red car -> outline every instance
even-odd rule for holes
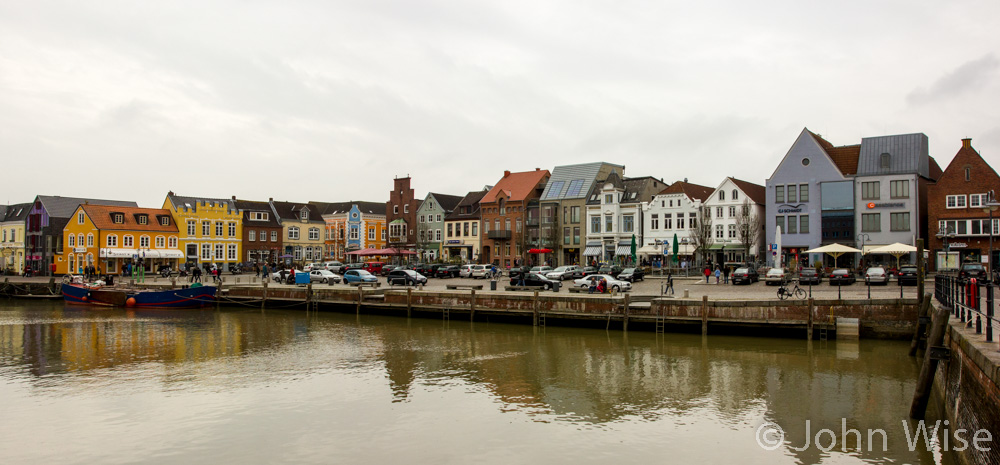
[[[367,262],[363,265],[363,269],[374,275],[381,274],[382,269],[385,263],[381,262]]]

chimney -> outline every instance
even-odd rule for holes
[[[168,191],[168,196],[173,196],[175,195],[173,191]]]
[[[539,169],[541,168],[536,167],[535,170],[536,172],[541,170]]]
[[[688,183],[688,178],[684,178],[683,182],[686,183]]]
[[[273,203],[273,197],[272,197],[270,198],[269,199],[269,203]]]
[[[231,197],[233,201],[236,201],[236,196],[234,195]]]
[[[504,178],[506,178],[510,176],[511,172],[509,170],[505,170],[504,173]]]
[[[962,147],[965,148],[971,148],[971,138],[963,138],[962,141]]]

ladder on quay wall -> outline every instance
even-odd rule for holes
[[[655,334],[665,334],[665,318],[661,311],[657,315],[655,322]]]
[[[821,341],[828,341],[828,336],[829,338],[828,332],[828,328],[824,326],[819,328],[819,337]]]
[[[442,316],[443,320],[449,320],[450,322],[450,308],[446,307],[442,309]]]
[[[544,328],[546,325],[546,313],[544,313],[540,312],[538,316],[538,325]]]

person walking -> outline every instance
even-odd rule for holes
[[[710,268],[707,266],[706,265],[703,272],[705,277],[706,283],[707,285],[709,282],[709,277],[711,273]]]
[[[717,266],[714,273],[716,281],[716,284],[719,284],[720,282],[721,271]]]
[[[674,289],[672,273],[668,273],[666,286],[665,293],[665,295],[668,291],[670,295],[674,295]]]
[[[193,283],[201,283],[201,279],[202,271],[200,266],[194,266],[191,274],[192,278],[191,278]]]
[[[261,271],[261,277],[265,279],[269,279],[270,276],[268,266],[266,263],[262,266]]]
[[[260,264],[255,262],[254,265],[254,269],[256,277],[259,278],[261,277],[261,269]]]
[[[723,271],[724,279],[724,284],[729,284],[729,277],[732,270],[732,268],[730,267],[725,267]]]

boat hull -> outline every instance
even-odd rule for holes
[[[65,301],[69,303],[100,306],[122,307],[159,308],[196,308],[214,302],[217,290],[215,286],[205,286],[183,289],[132,291],[113,289],[89,288],[84,286],[68,284],[62,284],[62,292]]]

